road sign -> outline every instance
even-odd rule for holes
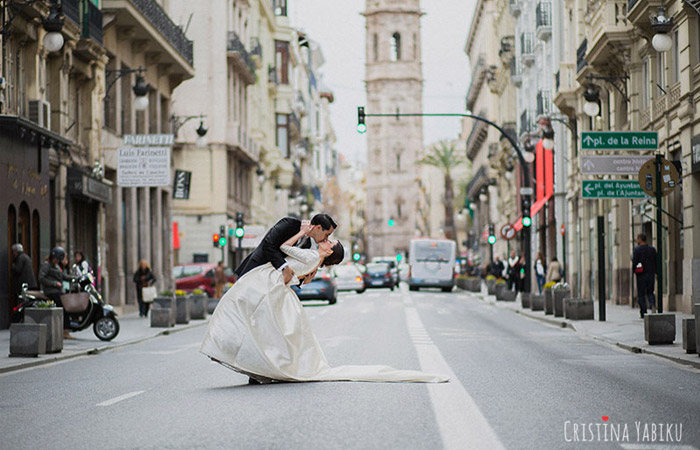
[[[512,240],[515,236],[515,230],[510,224],[506,224],[501,228],[500,233],[503,238],[507,240]]]
[[[521,187],[520,190],[520,195],[526,196],[527,195],[533,195],[533,188],[531,187]]]
[[[647,196],[636,181],[632,180],[582,180],[582,195],[584,199],[609,198],[646,198]]]
[[[606,150],[658,150],[658,132],[642,132],[634,131],[622,132],[581,132],[581,148],[583,151]]]
[[[638,181],[640,186],[645,193],[650,196],[656,196],[656,170],[655,163],[656,159],[652,158],[645,162],[638,173]],[[679,176],[675,165],[665,158],[661,158],[661,196],[665,196],[669,194],[678,186]]]
[[[637,175],[641,167],[649,158],[649,156],[601,155],[581,155],[581,174],[588,174],[625,175]]]

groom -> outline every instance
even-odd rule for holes
[[[293,270],[286,264],[285,255],[280,249],[282,244],[301,230],[302,221],[292,217],[286,217],[279,220],[266,234],[257,248],[243,260],[241,264],[236,268],[235,273],[240,277],[252,269],[269,262],[278,270],[282,271],[285,285],[291,280],[294,274]],[[317,243],[325,241],[338,226],[328,214],[317,214],[311,220],[312,229],[307,234],[307,238],[301,240],[299,246],[303,248],[310,248],[311,243],[308,237],[312,238]]]

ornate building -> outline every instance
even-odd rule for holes
[[[383,118],[371,118],[368,124],[367,217],[368,256],[406,254],[410,240],[417,232],[418,167],[415,163],[423,154],[422,117]],[[422,77],[420,27],[421,10],[419,0],[394,1],[390,0],[368,0],[366,10],[363,14],[366,18],[366,63],[367,113],[422,113]]]

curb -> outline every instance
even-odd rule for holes
[[[20,370],[71,359],[83,356],[96,355],[124,347],[137,344],[151,340],[161,336],[166,336],[175,333],[199,327],[208,323],[206,319],[200,323],[196,323],[176,328],[162,330],[152,335],[135,339],[121,343],[92,348],[79,351],[74,353],[57,355],[53,357],[21,363],[16,365],[0,368],[0,374],[7,373]]]
[[[540,316],[528,313],[523,310],[512,309],[516,313],[532,319],[538,320],[549,324],[557,326],[561,328],[568,328],[576,332],[577,331],[572,323],[568,321],[564,320],[559,320],[552,318]]]

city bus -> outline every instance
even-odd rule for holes
[[[445,292],[451,291],[454,286],[454,271],[456,260],[456,241],[441,239],[431,239],[423,238],[411,240],[409,251],[409,273],[408,282],[410,290],[415,291],[422,287],[435,287],[440,288]]]

